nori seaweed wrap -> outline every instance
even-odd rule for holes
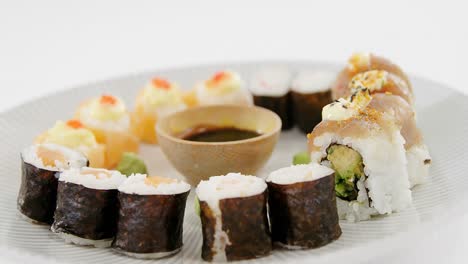
[[[268,201],[271,226],[272,238],[275,243],[283,247],[290,249],[300,249],[315,248],[323,246],[339,238],[341,234],[341,229],[339,224],[334,187],[334,172],[327,167],[316,164],[298,165],[280,169],[271,173],[267,180],[269,197]]]
[[[19,211],[25,218],[34,223],[51,224],[53,221],[54,212],[56,207],[56,199],[59,171],[71,166],[85,166],[88,160],[80,153],[64,147],[52,144],[44,144],[42,145],[33,145],[25,149],[21,154],[21,183],[17,201],[17,206]]]
[[[122,185],[119,189],[119,197],[120,207],[118,221],[117,234],[113,243],[113,247],[126,255],[138,258],[159,258],[171,255],[176,253],[183,247],[183,224],[186,202],[191,186],[184,182],[166,178],[158,177],[147,177],[147,175],[137,174],[129,177]]]
[[[201,255],[204,260],[209,261],[231,261],[252,259],[268,255],[272,249],[272,245],[268,223],[266,203],[267,199],[266,184],[262,179],[252,176],[246,176],[234,173],[230,173],[225,176],[216,176],[212,177],[207,181],[202,181],[197,188],[197,195],[200,202],[200,214],[202,226],[203,242]]]
[[[306,133],[310,133],[317,124],[322,120],[321,116],[322,108],[331,102],[331,97],[330,86],[335,77],[334,73],[329,72],[309,71],[304,71],[299,73],[292,83],[292,89],[291,93],[293,105],[293,112],[294,120],[302,132]]]
[[[111,171],[103,169],[86,168],[80,170],[76,169],[67,170],[62,173],[58,183],[57,200],[57,208],[54,216],[55,220],[51,227],[52,231],[57,234],[68,242],[80,245],[92,245],[96,247],[109,247],[116,232],[118,209],[117,188],[126,177],[116,171]]]
[[[291,93],[289,90],[292,74],[287,68],[279,67],[272,67],[270,68],[262,68],[258,71],[254,73],[250,83],[249,89],[253,95],[255,105],[266,108],[276,113],[281,118],[282,124],[282,129],[285,130],[292,128],[294,126],[293,113],[293,106]]]

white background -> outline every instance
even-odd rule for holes
[[[293,59],[344,62],[352,51],[371,51],[386,56],[397,62],[408,72],[444,83],[468,94],[468,88],[466,84],[468,53],[468,9],[464,1],[301,1],[126,1],[0,1],[0,112],[32,99],[86,82],[147,70],[184,65],[191,65],[203,63],[262,59]],[[468,216],[448,226],[442,226],[417,246],[380,263],[465,263],[468,256]],[[1,252],[0,262],[7,261],[7,253]]]

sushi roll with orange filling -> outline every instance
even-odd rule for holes
[[[249,106],[253,104],[252,96],[246,88],[244,82],[238,73],[230,71],[222,71],[216,73],[209,79],[198,84],[195,88],[195,92],[197,105],[221,105],[225,104]]]
[[[293,81],[291,91],[292,96],[294,120],[298,127],[305,133],[309,133],[321,120],[321,111],[324,106],[331,102],[330,88],[335,76],[334,72],[323,71],[305,70],[299,72]]]
[[[405,82],[408,88],[410,93],[412,94],[412,87],[409,78],[403,71],[400,67],[385,58],[377,56],[371,53],[355,53],[350,57],[346,66],[338,75],[332,87],[332,99],[337,100],[335,99],[344,98],[352,94],[351,93],[348,88],[348,86],[352,78],[357,74],[372,70],[382,70],[392,74],[398,77]]]
[[[60,171],[73,167],[79,168],[87,165],[88,162],[85,156],[79,152],[60,145],[52,144],[37,144],[24,149],[21,154],[22,163],[21,170],[21,183],[17,201],[18,209],[21,214],[28,220],[34,223],[51,224],[53,221],[53,217],[56,206],[56,198],[58,179]]]
[[[187,108],[187,106],[177,84],[173,83],[161,78],[153,78],[140,92],[137,97],[135,111],[132,115],[132,122],[131,127],[134,134],[143,141],[147,143],[156,144],[157,142],[157,137],[155,127],[157,120],[175,112],[181,111]]]
[[[78,120],[70,120],[66,122],[57,121],[54,126],[40,135],[35,139],[35,143],[39,144],[44,143],[51,143],[67,147],[81,152],[86,156],[89,161],[89,166],[99,168],[106,167],[106,146],[99,143],[91,130],[87,128]]]
[[[84,167],[79,169],[73,168],[64,171],[60,174],[57,192],[57,206],[54,216],[54,221],[50,230],[66,241],[64,242],[80,245],[86,245],[98,247],[109,247],[116,233],[118,210],[119,207],[117,195],[117,187],[127,178],[117,171],[102,169]]]
[[[144,174],[133,174],[119,186],[119,218],[116,238],[113,243],[113,247],[123,254],[136,258],[151,259],[160,258],[174,254],[181,250],[183,243],[183,224],[186,202],[190,189],[190,185],[180,180],[155,176],[148,176]]]
[[[88,100],[80,105],[76,113],[75,118],[81,121],[84,126],[92,131],[98,143],[106,145],[105,168],[114,168],[120,160],[123,152],[137,152],[139,147],[138,138],[131,133],[130,128],[130,116],[123,101],[119,98],[111,95],[102,95],[102,96]]]

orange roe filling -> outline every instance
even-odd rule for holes
[[[164,79],[160,78],[153,78],[152,81],[152,85],[156,88],[167,90],[169,90],[171,86],[170,82]]]
[[[107,104],[112,105],[116,104],[117,100],[114,96],[108,95],[102,95],[100,99],[100,103],[103,104]]]
[[[212,78],[206,82],[206,86],[210,88],[214,87],[216,85],[223,80],[229,77],[229,74],[226,72],[222,71],[214,74]]]
[[[72,128],[77,129],[82,128],[84,127],[82,123],[78,120],[70,120],[68,121],[67,121],[66,125]]]
[[[174,179],[161,177],[159,176],[149,176],[144,180],[145,184],[155,187],[156,187],[161,184],[165,183],[167,184],[172,183],[177,181]]]
[[[66,162],[65,161],[65,156],[61,153],[57,151],[51,150],[41,145],[39,145],[37,149],[37,156],[41,158],[45,166],[55,166],[55,162],[58,161],[62,163]]]

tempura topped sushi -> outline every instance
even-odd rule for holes
[[[155,125],[157,120],[175,112],[181,111],[187,108],[178,85],[162,78],[153,78],[140,92],[137,97],[135,112],[132,116],[132,130],[134,134],[142,140],[148,143],[156,143],[157,139],[155,129]]]
[[[209,79],[198,84],[195,89],[197,100],[199,105],[214,105],[225,104],[248,105],[252,105],[252,96],[245,87],[245,83],[237,73],[230,71],[223,71],[216,73]]]
[[[72,149],[77,150],[85,154],[89,161],[91,167],[105,167],[105,146],[98,143],[95,136],[92,131],[87,128],[78,120],[70,120],[66,122],[57,121],[54,126],[36,138],[36,143],[51,143],[68,147]]]
[[[358,89],[367,88],[371,94],[378,93],[388,93],[400,96],[412,106],[414,100],[413,95],[406,82],[402,79],[396,75],[382,70],[373,70],[357,74],[352,78],[349,84],[349,94],[355,93]]]

